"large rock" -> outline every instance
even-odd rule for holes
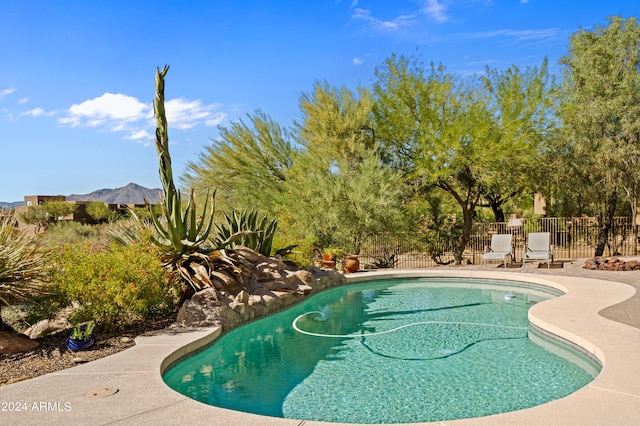
[[[594,257],[585,261],[585,269],[595,270],[614,271],[631,271],[640,270],[640,262],[633,260],[627,262],[617,257],[606,258],[598,257]]]
[[[198,292],[183,304],[178,313],[175,327],[204,327],[220,325],[227,330],[247,321],[272,313],[300,301],[309,294],[344,283],[344,276],[335,270],[329,270],[313,267],[302,270],[293,264],[283,261],[281,256],[266,257],[245,247],[239,247],[228,251],[227,255],[235,259],[242,273],[237,276],[223,271],[211,275],[221,285]]]
[[[27,351],[33,349],[39,345],[38,342],[30,339],[26,336],[10,332],[0,331],[0,353],[5,354],[15,353]]]

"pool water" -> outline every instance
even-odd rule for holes
[[[526,313],[533,304],[557,295],[536,289],[485,281],[417,279],[370,282],[324,291],[287,310],[241,327],[222,336],[211,346],[171,367],[164,375],[165,382],[176,391],[204,403],[230,409],[277,417],[350,423],[412,423],[484,416],[527,408],[566,396],[591,382],[600,370],[596,363],[578,353],[531,332]]]

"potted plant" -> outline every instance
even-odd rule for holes
[[[93,331],[95,327],[95,321],[90,321],[83,325],[78,326],[74,327],[66,341],[66,344],[69,349],[73,351],[80,351],[85,350],[89,348],[94,345],[96,340],[93,335]]]
[[[333,268],[335,269],[338,261],[341,260],[345,253],[345,251],[339,248],[329,247],[323,250],[323,261],[322,263],[324,267]]]

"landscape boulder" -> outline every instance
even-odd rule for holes
[[[267,315],[298,302],[308,295],[344,283],[345,279],[343,275],[335,270],[312,267],[301,269],[291,262],[285,262],[280,255],[269,257],[260,254],[246,247],[237,247],[225,253],[240,265],[241,275],[218,271],[212,274],[211,278],[215,285],[195,293],[191,298],[185,301],[179,311],[173,328],[222,326],[225,331],[235,327],[247,321]]]
[[[625,261],[617,257],[603,258],[605,257],[595,257],[589,259],[585,261],[585,269],[593,270],[614,271],[631,271],[640,270],[640,262],[636,260]]]

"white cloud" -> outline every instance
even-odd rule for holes
[[[30,115],[35,117],[40,116],[45,114],[45,113],[44,109],[40,108],[35,108],[33,109],[22,113],[19,115]]]
[[[439,22],[445,22],[449,19],[446,13],[447,9],[445,5],[438,0],[427,0],[422,10],[424,14],[435,20]]]
[[[17,89],[13,88],[8,88],[6,89],[0,90],[0,99],[10,94],[14,93]]]
[[[66,117],[59,119],[60,124],[66,124],[76,127],[82,125],[93,127],[106,126],[110,128],[121,126],[123,123],[132,122],[148,117],[151,112],[151,106],[143,103],[133,97],[121,94],[106,93],[101,96],[81,103],[72,105],[69,109]]]
[[[357,57],[356,57],[352,59],[352,63],[357,66],[362,64],[364,63],[364,59]]]
[[[220,111],[213,114],[213,116],[205,121],[205,125],[209,127],[214,127],[219,125],[227,118],[228,114]]]
[[[383,31],[397,30],[414,25],[415,21],[415,15],[401,15],[391,20],[384,20],[374,17],[371,11],[366,9],[355,8],[353,18],[361,19],[367,22],[375,29]]]
[[[126,139],[139,141],[142,140],[153,140],[154,136],[154,135],[149,132],[145,130],[139,130],[135,131],[131,131],[129,135],[124,138]]]
[[[54,111],[45,111],[43,108],[37,107],[30,110],[20,113],[20,116],[31,116],[35,117],[44,116],[53,116],[58,114],[58,111],[52,110]]]
[[[18,100],[19,105],[20,104],[24,104],[29,102],[31,98],[25,97]]]
[[[562,31],[556,28],[549,28],[545,29],[535,29],[513,30],[509,29],[488,31],[471,33],[455,33],[437,36],[426,39],[425,42],[434,43],[439,43],[454,40],[485,39],[497,38],[501,37],[513,39],[520,41],[542,40],[558,38],[558,37],[563,36]]]
[[[84,126],[92,127],[111,132],[126,132],[125,139],[138,141],[146,145],[154,139],[153,130],[155,124],[152,105],[141,102],[135,97],[122,94],[105,93],[102,96],[72,105],[66,112],[65,116],[58,119],[59,124],[74,127]],[[198,125],[213,126],[218,125],[226,119],[227,114],[221,111],[221,103],[205,104],[199,100],[187,100],[182,97],[165,101],[165,110],[169,127],[184,130],[190,129]]]
[[[543,39],[548,38],[557,37],[559,29],[554,28],[548,28],[550,29],[534,30],[529,29],[523,30],[499,30],[465,34],[462,38],[471,38],[482,39],[498,37],[502,36],[511,37],[521,40]]]
[[[213,110],[220,108],[220,104],[203,105],[200,100],[190,101],[180,98],[165,101],[165,107],[168,124],[179,129],[189,129],[199,124],[211,119]]]

